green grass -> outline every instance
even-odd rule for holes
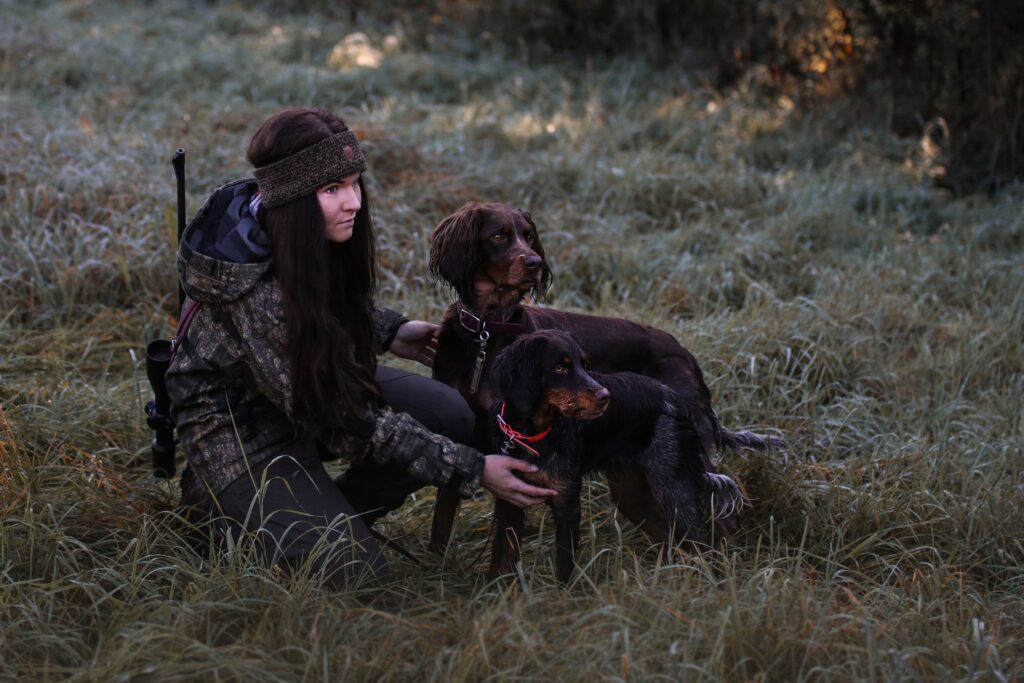
[[[0,30],[0,606],[0,680],[500,680],[512,678],[714,680],[1014,680],[1024,677],[1024,423],[1024,187],[956,199],[929,187],[929,162],[917,140],[892,137],[884,127],[884,102],[801,103],[769,96],[749,80],[731,92],[713,92],[695,66],[652,69],[639,61],[541,62],[413,21],[346,23],[348,14],[272,13],[270,4],[57,2],[31,4],[2,0]],[[219,184],[244,174],[247,137],[262,117],[287,104],[316,104],[342,112],[365,140],[382,246],[383,303],[434,320],[449,301],[426,277],[429,234],[442,217],[468,199],[510,202],[533,212],[556,273],[551,305],[642,320],[671,331],[699,358],[725,424],[785,434],[789,457],[722,453],[722,468],[742,480],[753,501],[737,549],[660,560],[640,533],[614,514],[605,486],[595,481],[586,496],[580,572],[567,590],[552,582],[550,517],[533,511],[520,576],[511,588],[484,581],[491,505],[485,495],[465,505],[448,556],[433,560],[424,551],[433,493],[425,490],[381,527],[426,560],[423,568],[393,554],[395,584],[377,592],[324,593],[306,576],[282,581],[260,567],[246,538],[225,557],[189,543],[173,513],[177,488],[151,479],[141,403],[149,397],[140,362],[145,342],[174,323],[172,150],[187,148],[191,211]],[[378,67],[357,67],[335,46],[358,29],[381,55]]]

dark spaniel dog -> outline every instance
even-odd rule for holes
[[[560,329],[571,333],[589,357],[593,368],[600,372],[632,372],[657,380],[672,390],[679,405],[690,412],[705,471],[715,473],[712,456],[719,447],[782,448],[781,440],[748,432],[736,432],[723,428],[712,406],[711,395],[696,359],[669,334],[653,327],[621,319],[578,314],[523,304],[527,294],[542,294],[552,278],[536,227],[530,214],[507,205],[468,203],[439,223],[433,234],[429,268],[434,277],[448,284],[459,299],[445,313],[433,367],[433,377],[459,390],[478,416],[474,445],[482,450],[487,446],[487,419],[494,396],[488,380],[494,357],[519,335],[542,329]],[[439,490],[431,535],[431,549],[443,550],[448,542],[460,500],[454,491]]]
[[[611,492],[619,511],[660,546],[683,541],[701,549],[712,544],[711,521],[721,536],[729,540],[738,528],[737,518],[744,499],[735,481],[723,475],[706,471],[702,446],[689,406],[679,402],[672,390],[657,380],[633,373],[589,374],[586,356],[569,333],[544,329],[519,338],[498,355],[489,382],[496,401],[492,411],[492,448],[537,463],[543,483],[556,486],[560,494],[550,501],[556,528],[555,566],[557,578],[565,584],[571,576],[579,544],[580,496],[584,475],[601,472],[607,476]],[[495,511],[495,534],[490,571],[491,578],[511,572],[518,557],[524,517],[518,508],[498,506]]]

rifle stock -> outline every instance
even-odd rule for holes
[[[176,442],[174,433],[175,425],[170,416],[170,401],[166,386],[165,375],[169,367],[172,353],[171,342],[165,339],[156,339],[148,344],[146,350],[146,373],[155,398],[146,404],[147,424],[154,432],[154,438],[152,442],[152,462],[154,477],[169,479],[175,475],[175,458]],[[177,242],[180,243],[186,223],[185,172],[185,149],[178,148],[171,160],[176,179],[177,205]],[[179,280],[178,290],[179,318],[184,307],[185,293]]]
[[[174,437],[174,424],[170,416],[170,401],[165,382],[165,375],[169,367],[171,355],[171,341],[164,339],[156,339],[148,344],[146,350],[146,373],[154,394],[154,399],[146,404],[147,425],[155,432],[152,444],[153,474],[159,478],[169,479],[175,475],[175,457],[176,441]]]

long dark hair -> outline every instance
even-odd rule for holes
[[[315,437],[332,427],[365,432],[370,426],[369,405],[379,403],[380,393],[375,383],[376,357],[374,341],[373,300],[377,283],[377,247],[371,217],[369,196],[361,176],[358,181],[362,195],[362,205],[356,216],[352,237],[342,244],[327,240],[325,221],[315,194],[305,195],[283,205],[259,211],[259,220],[270,236],[274,273],[283,294],[293,396],[292,415],[302,434]],[[259,168],[299,151],[348,128],[342,120],[328,111],[312,108],[290,108],[267,119],[254,134],[247,151],[248,162]]]

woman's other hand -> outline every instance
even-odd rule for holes
[[[437,347],[437,335],[440,330],[440,325],[420,320],[413,320],[404,323],[400,326],[388,350],[399,357],[417,361],[428,367],[432,367]]]
[[[495,454],[486,456],[484,470],[481,484],[497,497],[522,508],[529,507],[543,502],[547,499],[557,495],[557,491],[531,485],[515,475],[516,471],[531,473],[539,471],[535,465],[513,457]]]

